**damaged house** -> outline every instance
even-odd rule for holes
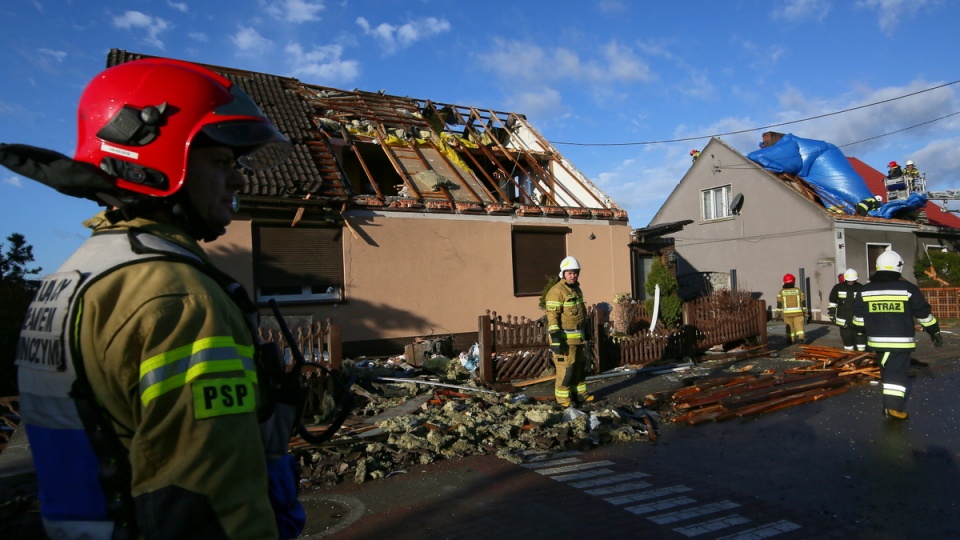
[[[784,274],[792,272],[806,289],[808,307],[814,319],[827,320],[828,294],[845,268],[854,268],[865,278],[872,273],[877,255],[890,247],[905,259],[904,277],[912,280],[915,261],[929,250],[960,250],[960,220],[924,198],[919,208],[887,217],[854,215],[855,200],[851,203],[818,183],[805,160],[802,174],[775,172],[757,162],[765,162],[756,153],[800,140],[799,159],[823,159],[826,181],[848,185],[851,191],[866,196],[879,193],[889,202],[884,181],[886,176],[854,158],[845,158],[835,146],[827,144],[822,153],[809,151],[802,145],[810,141],[766,132],[761,149],[745,157],[718,138],[712,138],[651,221],[650,227],[683,224],[670,234],[676,250],[677,274],[683,296],[692,297],[713,289],[735,287],[765,300],[769,308],[774,307]]]
[[[373,92],[310,85],[292,78],[208,65],[243,88],[294,144],[293,155],[279,169],[252,173],[240,198],[241,208],[225,236],[205,246],[216,263],[245,285],[269,319],[269,302],[276,299],[291,326],[330,319],[340,327],[345,354],[385,355],[395,353],[416,337],[452,336],[458,348],[477,339],[478,317],[488,310],[539,318],[539,298],[548,278],[557,276],[560,260],[571,254],[583,265],[582,283],[589,303],[611,302],[615,294],[631,290],[628,215],[537,132],[523,115]],[[108,53],[108,67],[145,56],[115,49]]]

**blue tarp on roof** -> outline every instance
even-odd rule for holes
[[[912,193],[905,199],[901,199],[890,201],[876,210],[870,211],[867,215],[886,218],[893,218],[902,217],[910,212],[924,207],[927,202],[927,196],[917,193]]]
[[[852,214],[857,204],[866,198],[873,196],[862,177],[854,170],[842,152],[833,144],[817,140],[799,138],[791,134],[786,134],[775,144],[750,153],[747,157],[771,172],[791,174],[798,176],[807,182],[817,193],[828,208],[838,206],[848,213]]]

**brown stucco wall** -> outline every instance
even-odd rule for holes
[[[626,222],[504,216],[477,216],[351,211],[345,214],[356,233],[345,227],[343,234],[343,250],[345,281],[345,301],[339,304],[283,304],[284,316],[310,316],[321,319],[330,318],[342,328],[344,342],[405,338],[477,331],[477,318],[489,309],[505,314],[537,318],[541,316],[538,297],[514,297],[510,230],[515,225],[556,226],[572,230],[567,236],[567,252],[579,259],[583,268],[581,283],[588,303],[612,303],[615,294],[630,291],[629,228]],[[230,226],[226,235],[206,247],[215,263],[240,281],[252,293],[254,289],[251,253],[251,222],[240,217]]]

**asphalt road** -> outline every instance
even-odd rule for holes
[[[946,346],[935,350],[925,335],[918,335],[913,392],[908,403],[909,421],[894,423],[881,417],[880,385],[861,382],[839,396],[753,417],[693,426],[662,424],[657,443],[611,444],[557,460],[555,467],[539,470],[507,463],[490,456],[453,460],[362,485],[343,485],[304,495],[313,510],[309,532],[314,538],[425,538],[564,538],[601,533],[606,537],[687,538],[767,538],[960,539],[960,469],[960,406],[957,402],[960,386],[960,335],[946,334]],[[607,400],[639,400],[647,393],[680,384],[677,374],[644,379],[612,380],[590,390]],[[776,324],[771,325],[771,345],[779,354],[739,362],[761,368],[789,365],[797,348],[785,347]],[[816,345],[841,346],[835,328],[815,325],[810,330]],[[694,508],[703,515],[685,514],[669,505]],[[593,473],[605,470],[594,485]]]
[[[960,335],[947,328],[945,347],[935,350],[924,335],[919,335],[913,391],[907,406],[911,418],[905,423],[891,423],[880,416],[880,385],[863,383],[838,396],[754,417],[692,426],[663,423],[656,443],[609,444],[585,451],[544,457],[546,461],[523,467],[488,455],[445,461],[412,469],[382,480],[302,492],[309,519],[306,535],[312,538],[355,539],[486,538],[534,540],[601,536],[607,538],[821,539],[825,538],[888,539],[960,539],[960,471],[957,464],[960,454]],[[29,474],[0,479],[0,538],[39,538],[36,504],[29,495],[36,485]],[[604,401],[641,401],[647,393],[681,386],[680,373],[641,378],[607,379],[590,388]],[[770,345],[778,354],[740,361],[727,367],[750,364],[760,369],[788,366],[796,349],[782,343],[782,327],[772,324]],[[808,330],[817,345],[840,346],[834,327],[815,325]],[[550,392],[549,384],[527,393]]]

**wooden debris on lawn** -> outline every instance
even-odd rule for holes
[[[796,359],[809,362],[802,366],[785,369],[779,375],[772,371],[759,373],[737,370],[730,374],[703,377],[685,388],[647,395],[646,406],[661,405],[675,413],[671,420],[676,423],[683,422],[693,425],[711,421],[718,421],[761,414],[837,395],[846,391],[850,385],[865,378],[880,378],[879,370],[874,353],[803,344],[794,355]]]

